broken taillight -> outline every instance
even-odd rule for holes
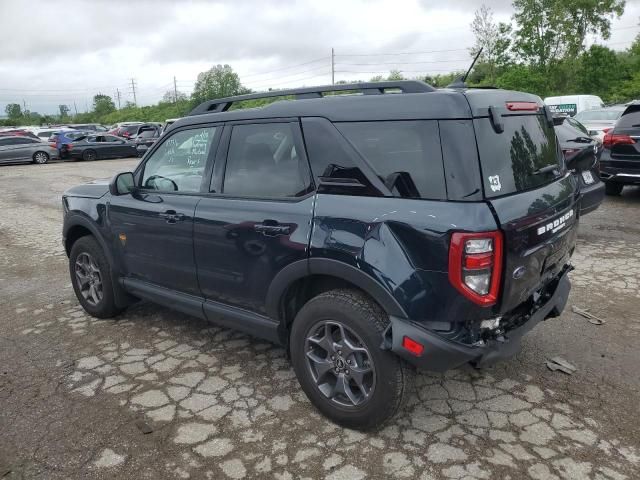
[[[495,304],[498,297],[501,277],[503,250],[503,239],[501,231],[489,231],[491,232],[474,233],[454,232],[451,237],[449,256],[449,270],[448,274],[451,284],[467,298],[478,305],[487,306]]]

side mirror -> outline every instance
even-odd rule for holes
[[[132,192],[135,187],[135,182],[134,178],[133,173],[129,172],[123,172],[114,176],[111,181],[109,185],[109,190],[112,195],[116,196],[125,195]]]

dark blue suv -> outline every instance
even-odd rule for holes
[[[70,189],[63,195],[64,221],[63,234],[75,293],[86,311],[98,318],[113,317],[134,300],[144,299],[284,345],[303,389],[318,410],[342,425],[361,429],[374,428],[396,413],[409,390],[415,366],[439,372],[470,363],[480,367],[517,353],[523,335],[541,321],[561,314],[569,292],[570,257],[575,249],[581,191],[564,160],[554,132],[552,115],[537,96],[511,91],[460,88],[436,90],[419,81],[343,85],[254,94],[206,102],[172,125],[133,171]],[[259,109],[229,109],[235,103],[266,97],[286,97]]]

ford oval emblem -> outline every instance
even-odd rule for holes
[[[526,272],[526,267],[522,266],[518,266],[513,272],[513,278],[517,280],[518,279],[522,278],[525,274]]]

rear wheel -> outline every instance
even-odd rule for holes
[[[95,150],[86,150],[83,154],[82,156],[83,160],[88,161],[92,161],[97,159],[97,154]]]
[[[93,236],[84,236],[77,240],[72,246],[69,258],[69,267],[72,284],[76,295],[83,308],[91,315],[98,318],[111,318],[122,311],[115,304],[110,265],[101,247]]]
[[[47,153],[42,151],[38,151],[33,154],[33,162],[37,164],[45,164],[49,161],[50,157]]]
[[[624,185],[619,183],[611,182],[606,182],[605,185],[605,193],[608,195],[615,196],[620,195],[623,189]]]
[[[387,316],[377,304],[360,292],[351,290],[334,290],[317,296],[304,305],[294,320],[290,338],[291,356],[295,372],[303,390],[315,407],[331,420],[345,427],[366,430],[377,428],[396,414],[411,390],[414,371],[398,357],[389,351],[380,349],[382,334],[388,324]]]

